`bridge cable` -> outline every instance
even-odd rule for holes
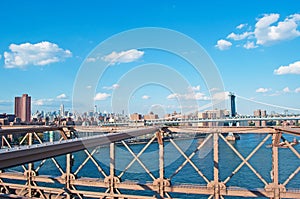
[[[298,111],[300,111],[300,109],[289,107],[277,105],[267,103],[254,100],[244,97],[237,95],[236,96],[236,97],[252,102],[264,105],[278,108],[283,109]]]

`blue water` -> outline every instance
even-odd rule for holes
[[[267,141],[254,155],[249,162],[254,168],[268,183],[271,182],[270,172],[272,168],[272,149],[266,146],[271,143],[271,136]],[[219,172],[220,180],[224,181],[231,173],[242,161],[227,145],[223,140],[219,139]],[[207,143],[192,159],[194,163],[206,177],[209,181],[213,181],[213,151],[212,138]],[[291,173],[295,171],[300,164],[300,160],[296,156],[291,150],[279,148],[279,182],[284,183]],[[264,184],[249,168],[246,163],[238,173],[233,176],[226,186],[231,186],[249,188],[264,188]],[[170,142],[165,142],[165,178],[170,178],[175,171],[185,160]],[[241,134],[241,139],[232,144],[241,154],[245,158],[249,155],[254,148],[265,138],[266,134]],[[199,184],[206,185],[205,181],[194,169],[188,162],[183,169],[171,179],[171,184]],[[157,179],[159,177],[158,168],[158,143],[152,143],[149,147],[139,158]],[[132,181],[144,183],[153,181],[151,177],[146,173],[137,161],[124,174],[121,178],[122,181]],[[124,146],[116,145],[116,175],[119,175],[131,161],[133,157]],[[98,149],[94,156],[95,159],[107,175],[109,175],[109,147],[105,146]],[[85,166],[78,173],[77,177],[90,177],[103,179],[104,177],[90,159]],[[185,154],[188,156],[199,146],[200,140],[177,140],[176,142],[180,148],[184,149]],[[61,174],[51,160],[47,160],[40,170],[38,174],[56,176],[60,176]],[[73,154],[75,160],[72,170],[74,173],[87,156],[82,150]],[[299,173],[285,186],[288,188],[300,188],[300,175]],[[171,196],[176,198],[207,198],[207,196],[200,196],[171,193]],[[137,154],[146,145],[144,144],[140,144],[128,146]],[[61,156],[56,159],[64,170],[65,167],[65,157]],[[121,193],[138,194],[139,192],[125,190],[121,190]],[[286,139],[293,140],[293,136],[285,136]],[[154,194],[150,192],[142,192],[152,196]],[[299,145],[294,148],[298,151],[300,150]],[[92,152],[92,148],[88,151]]]

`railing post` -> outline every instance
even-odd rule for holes
[[[266,191],[271,192],[273,196],[269,198],[276,199],[280,199],[280,196],[281,192],[285,192],[286,190],[284,185],[279,183],[279,177],[278,150],[278,145],[280,141],[281,137],[281,132],[277,130],[277,131],[272,134],[272,167],[271,176],[272,182],[268,184],[265,188]]]
[[[159,144],[159,173],[160,183],[161,181],[160,185],[159,192],[161,198],[164,198],[164,144],[162,136],[162,132],[159,132],[161,137]]]
[[[215,199],[219,199],[220,196],[219,195],[220,190],[219,189],[219,161],[218,140],[219,137],[218,132],[215,132],[213,137],[214,149],[213,157],[214,163],[214,170],[214,197]]]
[[[33,163],[29,163],[28,166],[27,175],[28,191],[28,196],[31,197],[33,196],[31,187],[32,183],[32,177]],[[33,143],[33,135],[32,133],[28,133],[28,145],[32,145]]]
[[[71,186],[70,187],[70,183],[71,177],[70,179],[71,171],[71,154],[66,154],[66,166],[65,181],[66,184],[65,185],[68,192],[67,193],[67,199],[71,198],[69,191]]]
[[[70,182],[71,166],[71,154],[66,154],[66,188],[69,189],[70,189]]]
[[[157,132],[156,133],[156,137],[158,142],[159,148],[159,176],[158,178],[154,180],[153,184],[157,187],[157,193],[159,194],[159,198],[164,198],[166,194],[169,197],[167,193],[165,192],[165,188],[171,185],[168,179],[165,179],[164,172],[164,146],[163,135],[163,131],[159,131]]]
[[[279,181],[278,176],[279,176],[278,161],[278,146],[276,142],[276,136],[278,136],[274,133],[272,137],[272,164],[273,176],[274,194],[274,199],[279,199],[280,197],[280,191],[278,185],[279,185]]]
[[[110,143],[110,180],[109,184],[110,182],[109,188],[110,186],[110,194],[114,195],[115,184],[113,183],[115,183],[114,179],[115,175],[115,145],[112,141],[112,143]]]
[[[116,187],[117,184],[120,183],[120,179],[116,176],[115,175],[115,143],[111,142],[113,143],[110,143],[110,175],[105,178],[104,181],[107,185],[109,191],[112,196],[117,192],[119,194],[120,194],[119,190]]]

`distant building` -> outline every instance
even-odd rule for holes
[[[229,111],[227,110],[206,110],[208,111],[200,112],[198,114],[198,119],[221,119],[226,117],[229,116]],[[223,126],[224,124],[224,122],[203,122],[198,124],[200,125],[198,126]]]
[[[207,119],[208,117],[208,116],[207,112],[199,112],[198,115],[198,119]],[[200,125],[198,126],[208,126],[208,122],[202,122],[198,124]]]
[[[144,119],[146,120],[150,120],[157,119],[159,118],[157,114],[155,114],[152,112],[148,113],[150,114],[144,115]]]
[[[176,119],[182,117],[181,113],[177,113],[175,110],[173,113],[169,114],[165,114],[164,119]]]
[[[0,125],[10,125],[8,124],[13,123],[16,117],[14,114],[10,114],[2,113],[4,114],[0,114]]]
[[[267,114],[266,110],[262,110],[261,113],[261,117],[264,117],[262,118],[267,117]],[[261,126],[266,126],[267,125],[267,121],[265,120],[263,121],[261,121]]]
[[[142,119],[141,114],[135,113],[131,114],[130,115],[130,120],[137,121],[137,120],[141,120]]]
[[[65,115],[64,105],[62,103],[60,106],[60,116],[62,117],[66,116]]]
[[[254,116],[257,117],[262,118],[267,116],[266,110],[263,110],[259,109],[254,111]],[[255,126],[266,126],[266,121],[255,121],[254,124],[255,122]]]
[[[31,118],[31,97],[27,94],[23,94],[22,97],[15,97],[15,115],[16,117],[21,119],[22,122],[30,122]]]
[[[95,105],[94,108],[94,113],[97,113],[97,105]]]
[[[0,114],[0,125],[9,125],[9,121],[7,116],[4,112],[4,114]]]

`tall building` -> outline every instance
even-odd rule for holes
[[[20,118],[22,122],[30,122],[31,118],[31,97],[27,94],[23,94],[22,97],[15,97],[15,113],[16,117]]]
[[[60,106],[60,116],[62,117],[66,116],[65,115],[64,105],[62,103]]]

